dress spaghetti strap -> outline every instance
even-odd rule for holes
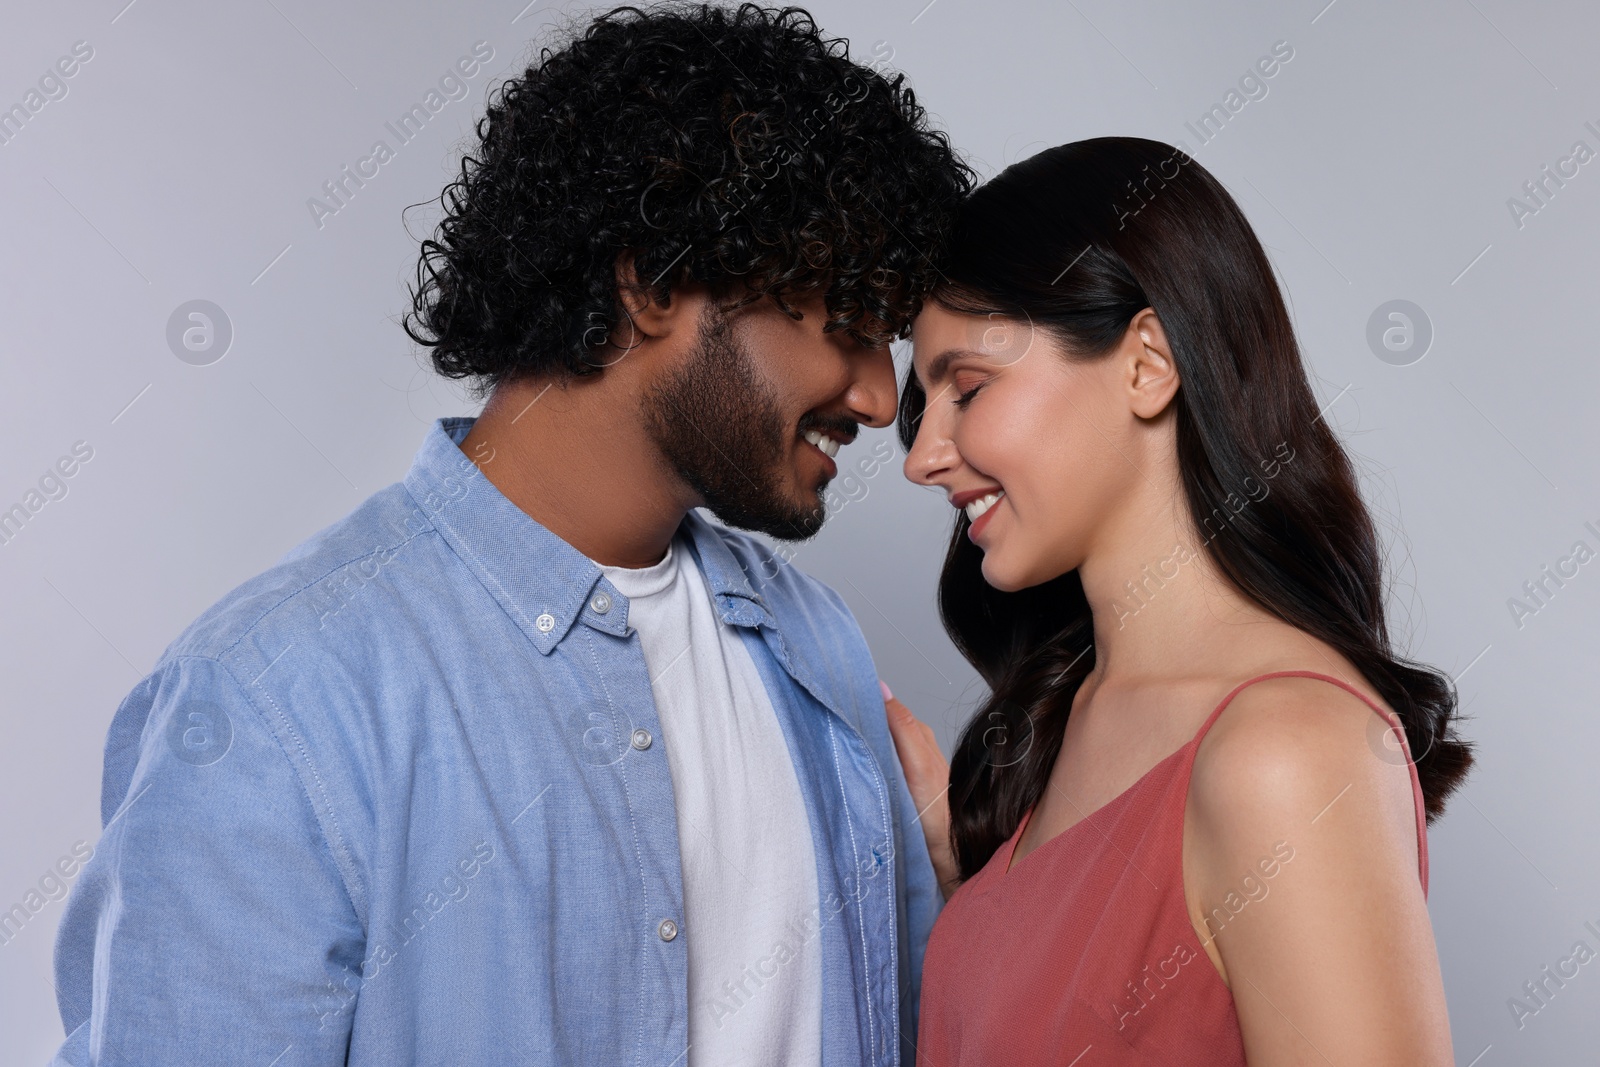
[[[1416,768],[1403,727],[1389,712],[1356,687],[1339,678],[1319,672],[1298,669],[1269,672],[1243,681],[1227,694],[1202,725],[1190,743],[1196,752],[1201,741],[1225,708],[1239,692],[1258,681],[1280,677],[1305,677],[1319,679],[1335,685],[1358,697],[1383,719],[1400,739],[1401,750],[1405,755],[1412,782],[1417,830],[1419,874],[1425,897],[1428,889],[1428,865],[1425,804]]]
[[[1158,763],[1124,792],[1028,852],[1011,867],[1026,816],[1007,842],[946,901],[928,941],[924,961],[916,1067],[1011,1067],[1016,1064],[1073,1063],[1080,1067],[1145,1067],[1150,1064],[1183,1064],[1187,1067],[1247,1067],[1233,993],[1210,963],[1188,909],[1182,874],[1183,830],[1189,781],[1199,742],[1235,695],[1254,682],[1285,676],[1321,678],[1356,695],[1398,729],[1382,707],[1340,679],[1309,671],[1277,671],[1241,682],[1219,704],[1190,742]],[[1426,850],[1421,793],[1413,765],[1411,771],[1418,816],[1419,865],[1426,894]]]

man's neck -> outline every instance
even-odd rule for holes
[[[603,373],[592,379],[574,379],[565,384],[529,380],[504,383],[497,389],[460,447],[492,484],[529,516],[598,564],[637,568],[660,562],[685,513],[699,502],[662,464],[658,451],[632,412],[638,401],[621,387],[627,384]]]

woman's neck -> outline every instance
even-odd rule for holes
[[[1096,678],[1188,678],[1217,671],[1251,643],[1251,630],[1276,629],[1283,624],[1235,589],[1210,558],[1205,538],[1196,536],[1179,497],[1133,515],[1100,538],[1104,548],[1093,549],[1077,570],[1094,619]],[[1230,537],[1230,529],[1210,534],[1213,539]]]

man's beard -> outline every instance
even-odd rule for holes
[[[703,497],[709,510],[729,526],[764,533],[780,540],[805,540],[819,532],[827,516],[821,502],[807,504],[789,499],[785,493],[793,470],[790,454],[793,432],[724,315],[711,303],[700,320],[698,341],[685,364],[667,373],[643,395],[641,406],[648,434],[674,472]]]

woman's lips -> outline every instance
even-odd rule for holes
[[[986,528],[996,511],[1006,503],[1007,497],[1003,494],[997,502],[992,505],[975,521],[970,524],[968,530],[968,538],[976,544],[978,534]]]

